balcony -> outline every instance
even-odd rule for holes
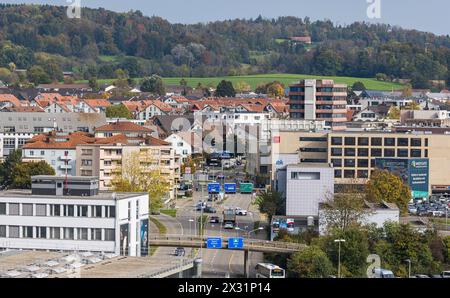
[[[68,156],[61,156],[58,158],[62,161],[68,161],[72,160],[72,157]]]
[[[72,169],[72,165],[61,165],[58,167],[62,170],[71,170]]]

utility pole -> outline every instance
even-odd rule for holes
[[[408,263],[408,278],[411,278],[411,261],[410,259],[406,259],[408,260],[404,260]]]

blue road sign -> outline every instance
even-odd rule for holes
[[[208,183],[208,193],[212,193],[216,194],[220,192],[220,183]]]
[[[228,241],[228,249],[243,249],[244,245],[244,239],[242,238],[229,238]]]
[[[207,248],[214,249],[218,249],[222,248],[222,238],[218,237],[209,237],[211,238],[207,238],[206,244]]]

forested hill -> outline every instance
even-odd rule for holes
[[[140,12],[118,13],[100,9],[82,9],[82,19],[67,19],[66,7],[27,5],[0,5],[0,67],[14,67],[28,70],[34,65],[41,65],[53,79],[58,78],[61,70],[75,72],[78,77],[86,79],[91,77],[106,78],[114,77],[114,71],[118,68],[126,69],[131,77],[139,77],[154,73],[164,76],[193,76],[197,77],[262,73],[293,73],[363,77],[374,77],[378,74],[384,74],[392,78],[422,78],[448,80],[450,76],[450,37],[384,25],[372,25],[364,23],[356,23],[346,26],[336,26],[330,21],[311,21],[307,18],[283,17],[276,19],[261,18],[245,20],[240,19],[191,25],[173,24],[159,17],[146,17]],[[307,45],[287,40],[296,36],[310,36],[313,44]]]

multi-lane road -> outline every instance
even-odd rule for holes
[[[213,207],[217,209],[217,214],[207,214],[210,216],[219,216],[221,219],[222,210],[227,207],[239,207],[249,211],[248,215],[244,216],[237,216],[237,226],[242,230],[228,230],[223,228],[222,224],[206,222],[205,231],[205,236],[234,237],[242,237],[246,238],[248,232],[254,229],[256,221],[260,221],[260,215],[255,206],[251,204],[253,196],[249,194],[229,194],[222,204],[212,203]],[[198,256],[202,258],[203,262],[203,268],[202,272],[204,277],[222,277],[226,276],[235,277],[244,275],[244,251],[222,249],[220,250],[204,249],[198,251]],[[200,212],[195,210],[194,206],[202,197],[202,192],[195,192],[193,198],[189,200],[179,200],[176,220],[182,225],[184,231],[184,235],[195,235],[196,231],[196,227],[194,221],[200,216]],[[252,275],[254,266],[263,259],[262,253],[251,253],[249,267]],[[265,232],[261,231],[258,233],[251,233],[250,237],[265,239]],[[203,199],[207,199],[207,193],[203,193]]]

